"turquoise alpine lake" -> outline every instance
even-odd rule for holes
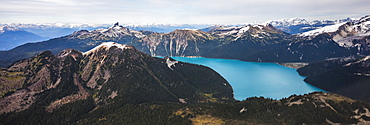
[[[225,78],[230,84],[233,87],[235,99],[240,100],[244,100],[249,97],[258,97],[262,96],[266,98],[279,99],[283,98],[288,97],[294,94],[298,95],[318,91],[324,91],[320,89],[308,84],[303,81],[305,77],[299,75],[296,71],[296,69],[290,68],[273,63],[251,62],[227,59],[220,59],[197,57],[170,57],[176,60],[189,63],[203,65],[209,67],[213,69]]]

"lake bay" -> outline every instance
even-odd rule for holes
[[[305,94],[316,91],[324,91],[320,89],[308,84],[303,81],[304,77],[299,75],[296,71],[296,69],[286,67],[273,63],[249,62],[227,59],[219,59],[198,57],[194,58],[186,57],[170,57],[179,61],[202,65],[209,67],[213,69],[224,77],[230,84],[233,87],[235,99],[240,100],[244,100],[249,97],[258,97],[262,96],[266,98],[279,99],[287,97],[294,94]]]

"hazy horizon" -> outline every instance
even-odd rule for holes
[[[269,20],[276,20],[294,18],[303,18],[309,20],[331,20],[347,18],[358,18],[370,14],[368,7],[370,4],[367,0],[318,0],[303,1],[291,0],[251,0],[247,1],[229,0],[218,0],[210,2],[203,0],[193,0],[189,1],[173,0],[158,0],[154,1],[144,0],[108,0],[104,1],[96,0],[65,0],[61,1],[47,0],[21,0],[13,1],[3,0],[1,2],[2,8],[0,8],[0,23],[21,23],[25,24],[30,23],[75,23],[98,24],[111,24],[118,22],[125,24],[217,24],[248,24],[254,22],[265,22]]]

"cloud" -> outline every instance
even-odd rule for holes
[[[151,23],[155,22],[168,23],[206,23],[233,24],[257,21],[263,22],[267,20],[298,17],[310,19],[337,19],[349,17],[360,17],[370,13],[370,3],[366,0],[247,0],[215,0],[211,1],[207,0],[119,0],[63,0],[59,1],[51,0],[8,0],[2,2],[0,10],[0,23],[25,22],[70,22],[93,23],[104,23],[121,21],[129,23]]]

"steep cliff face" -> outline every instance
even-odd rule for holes
[[[157,33],[151,34],[143,38],[139,41],[135,43],[132,44],[137,47],[144,52],[149,53],[153,56],[199,56],[205,53],[209,50],[211,49],[219,43],[213,39],[215,39],[215,37],[205,32],[198,30],[186,29],[182,29],[184,30],[176,30],[172,32],[168,33]]]
[[[179,62],[169,58],[161,59],[152,57],[135,49],[133,46],[120,44],[111,42],[106,42],[84,53],[71,49],[67,49],[56,55],[52,55],[50,51],[43,52],[29,59],[19,61],[6,69],[1,69],[0,80],[2,81],[1,88],[0,110],[2,114],[15,111],[19,112],[30,108],[37,109],[45,107],[44,111],[52,112],[67,104],[73,103],[77,101],[93,99],[96,106],[108,104],[117,105],[118,103],[127,104],[125,103],[136,104],[154,102],[198,103],[203,102],[228,101],[233,101],[233,94],[231,86],[217,73],[211,69],[206,67]]]

